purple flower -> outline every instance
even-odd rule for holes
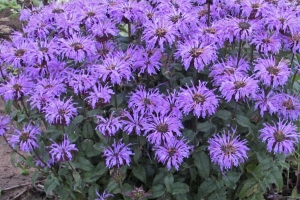
[[[67,135],[65,133],[64,136],[63,141],[59,144],[55,142],[48,147],[51,149],[49,152],[52,158],[55,162],[60,162],[71,161],[73,156],[72,157],[72,152],[74,151],[78,151],[78,150],[75,146],[75,144],[71,144],[69,140]]]
[[[157,89],[149,89],[147,92],[144,86],[139,86],[137,90],[134,92],[132,92],[129,100],[128,107],[134,109],[132,110],[136,109],[138,111],[142,111],[146,113],[151,113],[156,110],[159,111],[164,109],[162,107],[163,99],[162,95],[160,95]]]
[[[287,120],[297,120],[300,114],[300,103],[298,98],[284,93],[280,94],[276,94],[278,95],[274,96],[274,99],[276,99],[275,104],[276,102],[276,106],[278,109],[278,115],[283,118]]]
[[[171,138],[173,139],[168,140],[162,145],[157,144],[159,145],[154,146],[155,156],[159,162],[160,162],[166,165],[169,171],[170,171],[173,166],[176,170],[178,170],[180,165],[183,161],[184,158],[188,158],[193,148],[193,146],[188,145],[185,141],[184,139],[179,140],[175,138]]]
[[[20,150],[21,150],[24,152],[29,152],[38,147],[39,146],[37,137],[36,136],[41,134],[40,129],[39,127],[28,124],[27,126],[23,126],[22,130],[21,131],[16,129],[15,128],[14,133],[8,140],[9,144],[14,147],[15,145],[19,145]]]
[[[84,94],[89,89],[93,86],[94,86],[96,81],[94,77],[91,74],[86,72],[87,71],[82,69],[80,70],[73,70],[69,72],[68,85],[72,87],[74,91],[75,94]]]
[[[47,15],[46,15],[42,13],[37,13],[39,14],[34,14],[34,16],[30,17],[30,19],[28,22],[27,26],[23,28],[23,31],[31,38],[35,38],[46,39],[47,37],[51,32],[51,31],[55,29],[55,28],[51,22],[47,19]]]
[[[297,132],[298,128],[293,123],[285,121],[280,121],[277,123],[273,123],[273,125],[272,125],[268,123],[264,123],[264,128],[260,130],[261,134],[258,138],[261,138],[264,143],[267,143],[267,150],[270,152],[288,154],[292,153],[294,149],[295,144],[298,142],[300,134]]]
[[[9,81],[5,83],[0,83],[0,94],[4,99],[5,100],[21,100],[22,97],[25,96],[29,95],[33,86],[33,84],[30,79],[26,78],[28,77],[22,76],[21,75],[17,77],[13,76],[9,77]]]
[[[250,43],[255,45],[257,51],[267,55],[270,53],[278,54],[281,49],[281,41],[277,33],[269,33],[268,31],[264,30],[260,31],[258,31],[254,34],[252,39]]]
[[[96,127],[96,131],[97,130],[105,136],[107,137],[114,136],[117,132],[120,128],[121,130],[122,124],[120,120],[120,117],[114,117],[114,112],[112,112],[109,118],[105,118],[101,116],[96,116],[98,119],[98,126]]]
[[[195,116],[200,117],[200,116],[204,118],[210,116],[215,113],[218,106],[218,100],[216,96],[213,92],[213,90],[211,90],[206,87],[206,83],[201,83],[201,81],[199,81],[199,85],[197,86],[187,87],[187,89],[182,89],[181,87],[181,91],[178,94],[178,100],[179,106],[182,110],[184,114],[188,114],[192,111]]]
[[[164,109],[160,111],[170,115],[175,116],[180,119],[183,117],[182,113],[180,109],[180,105],[178,96],[178,92],[176,91],[172,93],[168,92],[168,95],[164,96],[164,98],[163,105]]]
[[[95,65],[90,68],[91,72],[94,73],[98,74],[100,79],[104,82],[110,81],[113,84],[120,84],[124,78],[128,82],[132,76],[130,67],[128,63],[120,56],[122,54],[114,53],[109,53],[105,59],[104,59],[102,64]]]
[[[278,111],[277,102],[276,104],[277,100],[275,95],[271,90],[269,93],[265,94],[264,90],[262,90],[261,93],[257,94],[253,99],[255,102],[255,110],[260,110],[260,115],[263,116],[265,112],[268,112],[270,114],[276,113]]]
[[[234,129],[233,132],[229,134],[228,135],[225,130],[223,134],[216,134],[211,138],[208,141],[209,145],[208,149],[210,154],[210,157],[213,162],[214,163],[220,166],[221,171],[224,172],[224,168],[226,170],[230,169],[234,166],[237,166],[242,163],[248,158],[247,156],[247,152],[249,149],[246,145],[247,141],[245,140],[240,140],[239,136],[236,137],[232,136],[236,133]]]
[[[71,98],[66,101],[62,101],[58,99],[54,99],[44,108],[45,116],[46,120],[50,123],[56,125],[63,125],[68,126],[70,123],[72,118],[74,118],[77,114],[77,110],[74,106],[75,103],[72,103],[72,99]]]
[[[34,65],[37,64],[42,65],[46,63],[44,62],[48,62],[51,60],[56,59],[56,56],[59,55],[58,50],[59,46],[57,44],[57,39],[53,38],[55,39],[47,40],[41,40],[37,42],[33,43],[33,47],[31,50],[31,54],[30,56]]]
[[[162,113],[159,113],[151,114],[148,119],[148,122],[144,124],[145,134],[146,135],[148,140],[151,144],[160,145],[176,136],[181,136],[181,131],[179,130],[183,129],[183,126],[179,118],[160,112]]]
[[[194,39],[190,39],[178,44],[178,49],[176,53],[175,52],[175,57],[177,58],[181,57],[182,62],[186,71],[190,66],[191,64],[196,68],[198,72],[203,70],[205,66],[214,61],[217,59],[217,55],[216,48],[214,45],[208,45],[203,42],[201,42],[197,39],[196,38]]]
[[[119,168],[126,164],[129,166],[130,164],[131,159],[130,156],[134,154],[129,147],[132,144],[125,145],[121,139],[117,144],[114,140],[114,142],[111,147],[105,148],[103,154],[104,157],[106,157],[106,166],[109,168],[115,167]]]
[[[99,83],[93,85],[92,91],[90,91],[88,97],[84,100],[87,100],[92,107],[93,109],[97,107],[98,104],[110,103],[111,95],[115,93],[113,91],[109,86],[105,85],[103,86]]]
[[[9,116],[0,116],[0,136],[3,136],[10,128],[10,120],[11,120]]]
[[[113,197],[115,195],[107,193],[106,192],[105,190],[101,195],[97,190],[96,193],[98,198],[94,199],[95,200],[108,200],[109,197]]]
[[[267,86],[277,87],[280,86],[284,86],[288,80],[289,77],[291,72],[288,66],[288,61],[283,59],[283,57],[277,64],[275,58],[271,57],[263,59],[259,57],[256,61],[256,64],[254,69],[255,73],[255,77],[259,79],[261,81]]]
[[[108,39],[112,36],[114,36],[118,35],[118,30],[115,23],[108,19],[104,20],[100,20],[100,22],[95,24],[91,27],[91,31],[94,36],[96,36],[97,39],[107,40]]]
[[[151,21],[148,21],[144,23],[145,30],[144,30],[142,39],[146,42],[148,49],[153,49],[157,43],[162,51],[165,48],[163,47],[164,43],[166,43],[171,46],[173,42],[174,42],[177,35],[178,35],[172,22],[168,21],[163,18],[155,18]]]
[[[60,15],[56,15],[55,18],[56,23],[57,27],[58,33],[66,35],[68,37],[69,37],[80,32],[80,18],[78,18],[71,12],[65,12]]]
[[[126,23],[135,23],[142,19],[143,15],[142,9],[143,9],[141,2],[135,1],[120,1],[120,3],[113,7],[111,7],[110,13],[111,17],[117,21],[117,22],[121,22],[121,20]]]
[[[40,91],[36,91],[38,92],[34,92],[29,98],[28,101],[30,102],[30,106],[33,108],[37,108],[40,112],[44,110],[45,106],[46,106],[53,100],[55,100],[55,97],[52,95],[54,94],[44,93]]]
[[[64,80],[63,76],[59,77],[59,78],[55,76],[50,75],[48,78],[45,78],[38,80],[35,86],[35,92],[32,94],[34,95],[37,93],[42,93],[51,95],[55,96],[59,96],[64,93],[66,92],[66,86],[63,82]]]
[[[142,55],[140,59],[135,63],[134,62],[134,67],[138,72],[139,70],[139,74],[144,73],[146,73],[150,75],[155,74],[157,74],[157,71],[159,71],[161,66],[161,60],[162,54],[160,50],[161,49],[155,48],[153,49],[144,49],[140,50],[141,55]]]
[[[249,18],[256,18],[261,15],[261,13],[265,10],[268,5],[268,3],[263,0],[244,0],[242,1],[241,2],[242,14]]]
[[[122,130],[128,134],[141,135],[144,130],[144,126],[148,123],[146,116],[146,114],[142,111],[133,110],[132,113],[128,112],[129,111],[124,111],[122,114],[121,120],[120,120],[123,125],[123,129]]]
[[[226,80],[230,80],[230,77],[233,76],[243,76],[241,77],[247,76],[248,68],[249,70],[250,66],[248,62],[245,59],[241,58],[238,63],[238,58],[236,57],[230,57],[232,56],[228,57],[226,61],[223,61],[219,63],[215,64],[211,67],[211,71],[209,75],[209,77],[213,78],[214,82],[214,85],[219,86]]]
[[[79,62],[85,61],[84,60],[85,58],[90,57],[96,54],[95,42],[91,39],[91,38],[73,34],[72,37],[71,37],[67,39],[61,39],[60,42],[60,51],[63,55],[65,57],[70,59],[74,59],[74,61]]]
[[[227,102],[228,102],[233,99],[237,101],[241,100],[245,102],[246,98],[250,98],[254,97],[258,89],[257,81],[250,77],[243,77],[235,75],[229,77],[229,80],[224,80],[220,86],[220,90],[222,94],[225,98]]]

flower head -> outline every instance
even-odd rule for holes
[[[106,157],[106,166],[109,168],[116,167],[120,168],[122,166],[126,164],[129,166],[130,164],[131,159],[130,156],[134,154],[129,147],[132,144],[125,145],[121,139],[117,144],[114,140],[114,142],[111,147],[106,148],[105,147],[103,156]]]
[[[10,129],[9,125],[10,121],[11,120],[9,116],[0,116],[0,136],[2,136]]]
[[[293,123],[285,121],[280,121],[277,123],[273,123],[273,125],[272,125],[268,123],[264,123],[264,128],[260,130],[261,134],[258,138],[261,138],[264,143],[267,143],[267,150],[270,152],[288,154],[292,153],[294,149],[294,145],[298,142],[300,134],[297,131],[297,126],[293,125]]]
[[[59,144],[55,142],[48,147],[51,149],[49,152],[52,158],[56,162],[63,162],[72,160],[72,151],[78,151],[78,150],[75,146],[75,144],[71,144],[69,140],[67,135],[65,133],[64,136],[63,141]]]
[[[119,117],[114,117],[114,112],[112,112],[109,118],[105,118],[101,116],[97,116],[99,125],[96,128],[97,130],[105,136],[107,137],[115,135],[117,132],[122,126],[122,124],[119,119],[121,118]]]
[[[101,195],[97,190],[96,193],[98,198],[94,199],[95,200],[106,200],[110,197],[113,197],[115,195],[107,193],[106,192],[105,190]]]
[[[169,171],[170,171],[173,166],[176,170],[178,170],[180,165],[183,161],[184,158],[188,158],[193,148],[193,146],[188,145],[184,140],[184,139],[179,140],[175,138],[168,140],[162,145],[158,145],[154,146],[155,153],[155,157],[156,157],[158,161],[166,165]]]
[[[148,123],[146,116],[146,114],[142,111],[133,110],[132,113],[128,112],[129,111],[124,111],[121,118],[121,123],[123,124],[123,128],[122,130],[128,134],[130,134],[141,135],[144,130],[144,125]]]
[[[74,118],[77,114],[77,110],[74,106],[74,103],[72,103],[72,99],[71,98],[66,101],[62,101],[58,99],[53,99],[44,109],[46,119],[49,123],[53,124],[66,125],[68,126],[70,123],[72,118]]]
[[[38,140],[36,136],[41,134],[40,129],[39,127],[28,124],[28,125],[23,127],[22,130],[15,129],[14,133],[8,140],[10,145],[12,146],[19,145],[21,151],[22,150],[24,152],[29,152],[38,147]]]
[[[109,86],[105,85],[103,86],[99,83],[94,85],[93,84],[92,91],[90,91],[88,96],[86,99],[92,107],[93,109],[97,107],[97,105],[102,104],[109,103],[110,99],[111,99],[111,95],[115,93],[113,91]]]
[[[178,100],[179,106],[182,110],[184,114],[188,114],[192,111],[195,116],[200,117],[200,116],[204,118],[210,116],[215,113],[218,106],[218,100],[216,96],[213,92],[213,91],[209,89],[206,87],[206,83],[201,83],[199,80],[199,85],[197,86],[188,87],[187,89],[181,89],[181,90],[178,94]]]
[[[233,166],[237,166],[241,163],[242,163],[248,158],[247,156],[247,152],[249,149],[246,145],[246,140],[240,140],[239,136],[235,137],[232,136],[228,134],[224,131],[224,133],[215,135],[211,138],[208,141],[209,145],[208,149],[212,160],[215,164],[219,165],[222,172],[225,170],[231,169]],[[236,133],[234,129],[232,134]]]
[[[220,86],[220,90],[222,94],[228,102],[233,99],[236,101],[242,100],[245,101],[247,97],[248,98],[254,97],[256,93],[258,88],[257,81],[250,77],[243,77],[235,75],[229,77],[229,80],[225,80]]]

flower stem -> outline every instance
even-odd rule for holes
[[[21,99],[21,103],[23,107],[27,117],[30,119],[30,116],[25,105],[24,101],[23,100],[23,96]]]
[[[237,61],[237,65],[238,65],[240,60],[242,48],[242,40],[240,39],[239,43],[238,56]]]
[[[207,26],[210,27],[210,19],[211,11],[211,7],[210,7],[212,3],[212,0],[206,0],[207,6],[207,10],[208,8],[207,13]]]
[[[26,157],[21,154],[12,147],[9,143],[6,137],[5,136],[4,134],[3,136],[6,142],[11,149],[25,160],[26,160]]]
[[[116,111],[118,109],[117,98],[117,86],[115,83],[114,88],[114,97],[115,105]]]
[[[237,107],[237,102],[235,102],[235,107],[233,112],[232,113],[230,125],[230,128],[232,128],[233,122],[234,118],[235,120]]]

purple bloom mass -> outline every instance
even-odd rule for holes
[[[216,96],[213,92],[213,90],[211,90],[206,87],[206,83],[201,83],[199,80],[199,85],[197,86],[188,87],[187,89],[181,89],[181,92],[179,92],[178,97],[178,103],[184,114],[189,114],[189,112],[193,111],[193,114],[198,117],[202,117],[204,118],[210,116],[215,113],[218,106],[218,100]]]
[[[189,146],[183,139],[179,140],[178,140],[174,138],[171,140],[166,141],[163,145],[158,145],[154,146],[155,154],[155,156],[158,160],[160,162],[167,165],[168,170],[170,171],[173,166],[177,170],[178,170],[180,165],[183,161],[184,158],[188,158],[192,150],[193,146]]]
[[[68,161],[72,160],[72,151],[78,151],[78,150],[75,146],[75,144],[71,144],[69,140],[67,135],[64,134],[64,138],[60,145],[59,144],[55,142],[50,146],[48,147],[51,149],[49,153],[51,154],[52,159],[56,162],[61,162]]]
[[[106,157],[106,166],[109,168],[116,167],[120,168],[122,166],[126,164],[129,166],[131,161],[130,156],[134,154],[129,147],[132,144],[125,145],[121,139],[117,144],[114,140],[114,142],[112,146],[104,149],[104,155],[102,156]]]
[[[297,131],[297,126],[293,125],[293,123],[285,121],[279,121],[279,122],[272,125],[268,123],[264,123],[264,127],[261,131],[260,129],[261,135],[259,136],[265,144],[266,142],[267,144],[267,150],[270,152],[288,154],[292,153],[294,149],[294,145],[298,142],[300,134]]]
[[[19,145],[20,150],[21,150],[24,152],[29,152],[38,147],[38,140],[36,136],[41,134],[40,132],[40,128],[36,126],[33,126],[29,124],[26,126],[24,126],[22,130],[19,130],[15,129],[14,133],[8,140],[10,145],[13,147],[16,145]]]
[[[2,136],[10,129],[9,125],[10,121],[10,117],[8,116],[0,116],[0,136]]]
[[[49,105],[44,108],[45,116],[47,121],[52,124],[59,125],[67,125],[67,127],[70,123],[72,118],[73,118],[77,115],[77,111],[75,107],[74,108],[74,103],[72,103],[72,99],[71,98],[66,101],[65,102],[58,99],[53,99],[49,104]]]
[[[234,166],[238,166],[241,162],[242,163],[248,158],[246,153],[249,149],[246,145],[246,140],[241,140],[240,141],[239,136],[235,137],[228,135],[224,130],[224,133],[220,135],[218,134],[214,135],[213,137],[208,140],[209,145],[208,149],[210,153],[210,156],[212,160],[215,164],[219,165],[222,172],[231,168]],[[232,134],[233,136],[235,132],[235,130],[234,129]]]

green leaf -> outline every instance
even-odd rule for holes
[[[252,196],[252,195],[260,192],[260,187],[258,182],[253,178],[249,179],[246,179],[248,180],[244,181],[242,189],[240,190],[239,197],[240,199]]]
[[[136,163],[137,165],[139,160],[142,155],[142,150],[138,148],[137,148],[135,149],[134,150],[134,154],[133,158],[135,163]]]
[[[228,199],[226,195],[226,190],[224,189],[219,189],[218,191],[211,194],[208,198],[208,200],[223,200]]]
[[[86,171],[91,171],[95,168],[94,167],[90,162],[90,161],[82,157],[79,157],[77,162],[73,163],[77,166],[75,167],[83,170]]]
[[[119,186],[115,181],[111,180],[108,184],[106,188],[107,192],[110,193],[116,194],[121,192],[121,191],[119,187]]]
[[[173,174],[169,173],[171,174],[169,174],[165,177],[164,182],[168,192],[172,193],[171,185],[174,183],[174,179]]]
[[[178,182],[174,182],[176,183],[171,184],[171,191],[172,195],[180,194],[184,194],[188,192],[189,192],[189,186],[187,184]]]
[[[150,189],[152,195],[148,198],[152,199],[157,198],[163,196],[165,192],[165,187],[163,185],[159,184],[159,185],[152,186]]]
[[[146,183],[146,175],[145,168],[141,165],[137,165],[139,166],[134,167],[132,171],[134,176],[140,180],[144,183]]]
[[[10,114],[11,112],[12,101],[10,100],[4,102],[4,106],[6,114]]]
[[[53,177],[49,178],[49,179],[45,181],[44,186],[45,192],[48,194],[54,190],[54,189],[60,185],[60,184],[57,178],[56,177]]]
[[[236,119],[237,123],[243,127],[250,128],[251,128],[252,124],[249,119],[250,118],[243,116],[245,115],[236,115]]]
[[[198,131],[201,131],[206,133],[212,130],[212,129],[216,130],[216,128],[215,124],[214,124],[211,122],[207,121],[203,123],[198,123],[197,128]]]
[[[154,177],[152,185],[157,185],[161,183],[162,185],[164,182],[164,178],[166,177],[167,173],[162,171],[161,171]]]
[[[214,192],[217,188],[217,186],[215,180],[211,179],[207,179],[209,180],[206,180],[202,183],[198,189],[198,195],[200,199],[205,197],[209,195],[210,193]]]
[[[72,124],[76,125],[82,122],[84,119],[83,115],[79,115],[77,116],[72,120]]]
[[[91,123],[86,121],[83,126],[83,131],[82,133],[85,138],[92,138],[94,135],[94,129],[92,127]]]
[[[226,110],[218,110],[220,111],[216,111],[218,112],[213,115],[224,120],[227,120],[231,118],[232,114],[230,111]]]
[[[222,178],[223,183],[224,181],[225,186],[226,186],[231,189],[235,189],[236,187],[236,183],[239,179],[240,177],[240,173],[232,171],[228,171]]]
[[[207,179],[209,178],[210,168],[210,163],[209,158],[206,154],[205,152],[201,151],[199,152],[197,152],[193,153],[194,164],[196,165],[199,174],[202,178]]]

